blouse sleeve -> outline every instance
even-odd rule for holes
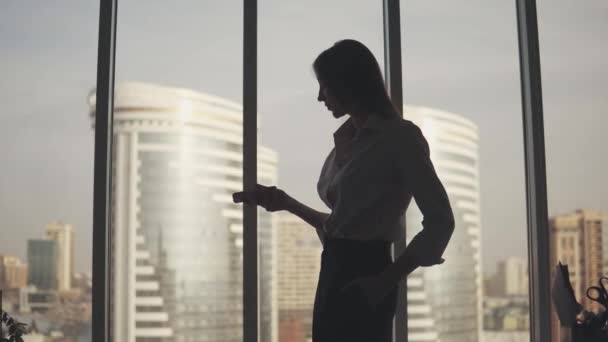
[[[405,156],[401,156],[398,163],[401,175],[406,178],[404,182],[411,192],[423,216],[422,224],[423,228],[411,241],[408,245],[406,251],[418,260],[419,266],[430,266],[442,263],[442,256],[452,235],[454,228],[454,218],[450,203],[446,192],[436,173],[430,157],[429,146],[421,131],[416,125],[409,123],[406,130],[401,135],[402,148],[406,151]]]

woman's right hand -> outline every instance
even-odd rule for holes
[[[269,187],[258,184],[256,184],[256,189],[253,191],[245,191],[233,193],[233,199],[234,203],[240,203],[255,204],[263,207],[266,211],[273,212],[287,209],[287,204],[289,197],[283,190],[279,189],[275,186],[269,186]]]

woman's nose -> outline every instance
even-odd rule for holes
[[[324,101],[324,98],[321,90],[319,90],[318,97],[318,101],[320,102]]]

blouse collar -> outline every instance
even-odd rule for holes
[[[361,130],[361,132],[365,131],[375,133],[379,133],[383,131],[390,126],[394,125],[393,118],[386,118],[376,114],[370,114],[363,124]],[[333,134],[334,138],[334,142],[337,144],[352,139],[357,134],[357,130],[354,125],[352,117],[349,117]]]

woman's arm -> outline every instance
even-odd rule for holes
[[[322,244],[325,245],[325,234],[323,230],[323,224],[329,215],[328,213],[321,212],[313,209],[287,195],[286,206],[286,210],[291,213],[297,216],[306,222],[310,225],[315,228],[317,234]]]
[[[442,255],[452,235],[455,226],[453,214],[447,193],[438,177],[431,161],[428,144],[417,126],[411,125],[412,129],[407,132],[405,146],[407,158],[402,165],[400,172],[407,178],[405,183],[410,185],[413,196],[423,216],[422,224],[423,228],[410,242],[404,251],[391,266],[382,273],[389,279],[396,282],[405,278],[419,266],[431,266],[443,263]]]
[[[317,211],[299,202],[290,196],[284,191],[274,186],[265,186],[260,184],[256,184],[255,190],[237,192],[233,193],[233,199],[234,203],[242,203],[253,204],[261,206],[270,212],[285,210],[297,216],[315,228],[318,236],[322,244],[325,245],[325,234],[323,230],[323,225],[329,214]]]

